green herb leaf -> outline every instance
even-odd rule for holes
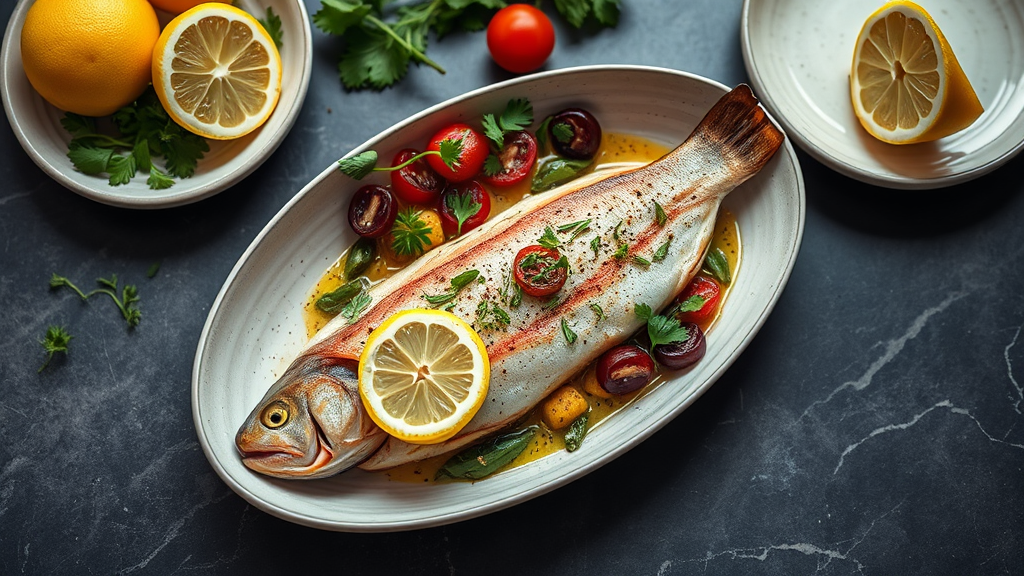
[[[343,311],[346,305],[350,303],[354,298],[364,291],[366,285],[359,279],[348,282],[336,289],[323,295],[315,301],[315,305],[318,309],[328,314],[336,314]]]
[[[135,175],[137,171],[136,161],[134,155],[124,155],[114,154],[110,159],[107,166],[107,171],[109,175],[108,182],[111,186],[115,186],[128,184]]]
[[[706,270],[721,283],[726,285],[731,282],[731,273],[726,255],[720,248],[713,248],[706,254],[703,267]]]
[[[430,295],[422,294],[421,297],[431,304],[435,306],[448,303],[453,301],[461,290],[474,281],[480,274],[478,270],[472,269],[459,274],[450,280],[450,289],[443,293],[435,295]]]
[[[595,236],[590,243],[590,247],[593,251],[596,257],[599,253],[600,248],[601,244],[599,236]]]
[[[410,207],[398,213],[391,233],[393,237],[392,248],[398,255],[421,255],[431,243],[430,236],[433,230],[420,217],[422,212]]]
[[[564,317],[561,320],[561,329],[562,333],[566,340],[570,345],[576,341],[578,337],[576,333],[572,331]]]
[[[472,194],[468,191],[463,194],[451,194],[446,197],[446,204],[456,218],[457,222],[457,231],[456,236],[461,236],[463,224],[470,218],[476,215],[482,209],[482,204],[474,201]]]
[[[146,273],[147,277],[151,279],[155,277],[160,269],[161,263],[158,261],[151,264]]]
[[[75,168],[84,174],[91,175],[99,174],[105,172],[110,161],[114,153],[114,149],[104,148],[99,148],[91,145],[79,144],[72,141],[67,154]]]
[[[558,123],[551,125],[550,129],[553,136],[556,140],[563,144],[566,144],[570,142],[574,136],[574,130],[568,123]]]
[[[463,139],[459,138],[454,140],[446,139],[440,141],[439,146],[439,150],[442,161],[450,168],[453,169],[460,164],[460,157],[464,146]]]
[[[655,220],[658,226],[662,227],[666,224],[667,220],[667,215],[664,210],[662,206],[657,202],[655,202]]]
[[[548,277],[558,269],[565,269],[567,274],[570,272],[568,260],[564,254],[556,261],[552,261],[552,259],[544,257],[539,259],[539,260],[546,265],[536,274],[532,276],[531,281],[536,282],[542,281],[544,278]],[[520,267],[526,267],[521,262]],[[535,256],[535,254],[531,254],[530,256]],[[526,259],[525,257],[523,261],[525,263]]]
[[[668,250],[672,239],[670,239],[658,247],[655,252],[652,259],[654,262],[658,262],[664,260],[668,253]]]
[[[483,168],[484,173],[489,176],[495,176],[502,173],[505,168],[498,156],[492,153],[486,159]]]
[[[80,115],[68,112],[61,118],[60,122],[63,128],[71,134],[75,138],[93,134],[97,132],[95,121],[93,118]]]
[[[628,254],[628,245],[624,244],[620,244],[617,249],[613,256],[616,260],[622,260],[626,258]]]
[[[166,189],[174,185],[175,181],[160,169],[155,166],[150,166],[149,175],[147,179],[147,183],[150,188],[156,190]]]
[[[653,316],[653,312],[650,306],[644,303],[634,304],[634,312],[636,316],[640,319],[644,321],[649,321]]]
[[[485,114],[482,118],[481,122],[485,136],[490,139],[498,150],[503,149],[504,131],[499,125],[493,114]]]
[[[651,318],[648,322],[648,332],[651,342],[651,349],[660,344],[668,344],[685,341],[689,336],[687,329],[681,326],[678,320],[659,315]]]
[[[359,238],[350,249],[345,261],[344,272],[344,276],[346,280],[352,280],[365,272],[376,258],[377,246],[374,240],[367,238]]]
[[[542,307],[543,309],[548,311],[552,310],[558,306],[562,303],[562,299],[559,295],[555,295],[550,298]]]
[[[616,241],[620,239],[620,230],[624,223],[624,221],[620,220],[616,225],[613,231],[613,237]]]
[[[368,295],[365,291],[361,291],[346,304],[341,310],[340,315],[347,319],[349,324],[353,323],[357,320],[372,301],[372,297]]]
[[[507,312],[496,305],[486,300],[482,300],[479,304],[476,311],[476,323],[481,329],[488,330],[496,330],[506,328],[510,323],[511,319]]]
[[[571,231],[575,231],[569,241],[570,242],[583,232],[588,229],[592,219],[588,219],[569,223],[557,227],[558,233],[563,233]]]
[[[554,158],[538,162],[538,167],[531,183],[531,192],[537,192],[544,191],[566,182],[576,177],[591,164],[592,160],[572,160],[561,158]]]
[[[564,443],[568,452],[573,452],[579,448],[586,435],[588,428],[589,413],[585,412],[571,423],[564,436]]]
[[[351,2],[342,0],[322,0],[320,10],[315,13],[312,18],[313,23],[324,32],[335,35],[342,35],[351,27],[358,26],[371,11],[371,6],[365,5],[359,0]]]
[[[266,17],[262,19],[257,19],[271,37],[277,47],[280,48],[283,46],[283,35],[282,22],[279,16],[276,15],[271,7],[266,8]]]
[[[373,150],[368,150],[354,156],[343,158],[338,161],[338,165],[341,172],[356,180],[360,180],[372,172],[376,165],[378,158],[377,152]]]
[[[645,267],[649,267],[651,263],[650,261],[640,256],[634,255],[632,258],[632,262],[640,266]]]
[[[599,304],[595,303],[590,303],[589,306],[597,315],[597,323],[606,318],[606,316],[602,308]]]
[[[67,353],[69,343],[73,336],[62,326],[58,326],[50,325],[44,337],[40,342],[47,356],[43,363],[37,371],[38,374],[47,366],[56,353]]]
[[[538,240],[538,244],[546,248],[554,249],[562,245],[562,243],[550,226],[546,226],[544,233]]]
[[[689,297],[675,306],[673,313],[686,312],[692,312],[699,311],[705,305],[706,301],[704,297],[694,294]]]
[[[438,470],[435,480],[445,478],[461,478],[474,480],[486,477],[512,461],[527,448],[538,430],[538,426],[530,426],[521,431],[500,435],[459,453],[451,458]]]
[[[517,98],[509,101],[501,115],[500,120],[500,126],[505,132],[526,130],[533,122],[534,114],[532,105],[528,99],[524,98]]]
[[[538,147],[538,157],[542,156],[548,145],[547,137],[548,129],[553,117],[549,116],[542,121],[537,130],[536,136]]]

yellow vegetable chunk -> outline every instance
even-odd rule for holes
[[[561,387],[549,396],[541,405],[543,420],[551,430],[557,430],[568,426],[577,418],[589,409],[589,404],[583,395],[574,387],[567,385]]]
[[[591,395],[606,399],[612,397],[612,394],[603,389],[598,382],[596,374],[596,367],[592,365],[587,371],[583,380],[583,387],[584,391]]]

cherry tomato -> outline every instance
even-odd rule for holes
[[[691,322],[697,324],[703,324],[713,318],[718,306],[721,294],[721,288],[715,280],[705,276],[695,276],[675,300],[676,303],[682,303],[694,296],[702,298],[704,302],[698,310],[678,312],[676,318],[681,322]]]
[[[469,195],[471,202],[481,205],[479,210],[463,222],[460,232],[463,234],[481,225],[489,216],[491,202],[489,194],[481,184],[473,179],[466,182],[450,185],[441,196],[439,210],[442,227],[446,236],[454,236],[459,234],[458,220],[454,208],[459,200],[464,201],[465,196]]]
[[[471,179],[479,173],[489,153],[488,146],[484,137],[469,126],[460,123],[451,125],[436,133],[429,142],[427,150],[440,151],[442,141],[454,142],[461,141],[461,150],[451,169],[439,155],[429,155],[427,159],[431,167],[441,176],[451,182],[459,182]]]
[[[545,13],[529,4],[514,4],[501,9],[492,17],[487,29],[487,45],[494,61],[503,68],[514,73],[526,73],[537,69],[545,62],[552,52],[555,44],[555,33],[552,23]]]
[[[498,174],[493,175],[483,174],[482,179],[487,183],[494,186],[508,186],[524,180],[529,174],[535,162],[537,154],[537,142],[534,136],[525,131],[514,131],[504,135],[503,149],[496,154],[503,168]]]
[[[646,351],[638,346],[630,344],[623,344],[610,349],[603,353],[598,359],[596,366],[596,373],[597,381],[604,390],[612,394],[625,394],[640,389],[652,380],[655,370],[654,362]]]
[[[357,234],[363,237],[374,238],[381,236],[390,231],[397,215],[397,203],[388,189],[377,185],[366,185],[355,192],[350,203],[348,215],[350,225]]]
[[[518,252],[514,260],[513,271],[515,281],[526,294],[535,297],[542,297],[552,295],[563,287],[567,278],[567,268],[555,266],[561,257],[560,252],[556,249],[551,249],[538,245],[529,245]]]
[[[438,199],[447,182],[433,170],[425,158],[421,158],[401,169],[390,172],[393,191],[402,200],[409,204],[428,205],[432,204]],[[398,166],[420,153],[414,149],[408,148],[402,150],[395,156],[391,166]]]

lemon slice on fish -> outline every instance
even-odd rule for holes
[[[867,131],[880,140],[894,144],[905,144],[932,141],[958,132],[973,123],[983,113],[983,107],[945,37],[929,14],[914,2],[899,0],[884,5],[866,20],[856,42],[850,79],[852,104],[857,118]]]
[[[490,375],[490,366],[485,346],[476,331],[465,322],[451,313],[438,310],[415,309],[395,313],[369,335],[358,366],[360,396],[367,411],[375,423],[391,435],[406,442],[418,444],[439,443],[452,437],[468,423],[479,409],[486,397]]]

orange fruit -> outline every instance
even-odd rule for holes
[[[182,13],[166,25],[152,51],[152,73],[154,89],[168,115],[181,126],[203,137],[222,140],[240,137],[258,128],[269,118],[279,100],[281,88],[281,59],[275,43],[260,23],[249,14],[228,4],[218,3],[205,3]]]
[[[150,3],[157,9],[176,15],[186,11],[206,2],[221,2],[231,4],[232,0],[149,0]]]
[[[944,35],[930,15],[918,5],[905,0],[897,0],[883,6],[869,17],[863,26],[856,43],[851,74],[851,98],[855,113],[863,127],[876,138],[892,144],[905,144],[932,141],[962,130],[974,122],[983,113],[983,107]]]
[[[45,100],[62,110],[88,116],[102,116],[111,114],[136,99],[150,83],[152,50],[161,32],[155,11],[146,0],[37,0],[27,12],[21,35],[22,64],[30,83]]]

